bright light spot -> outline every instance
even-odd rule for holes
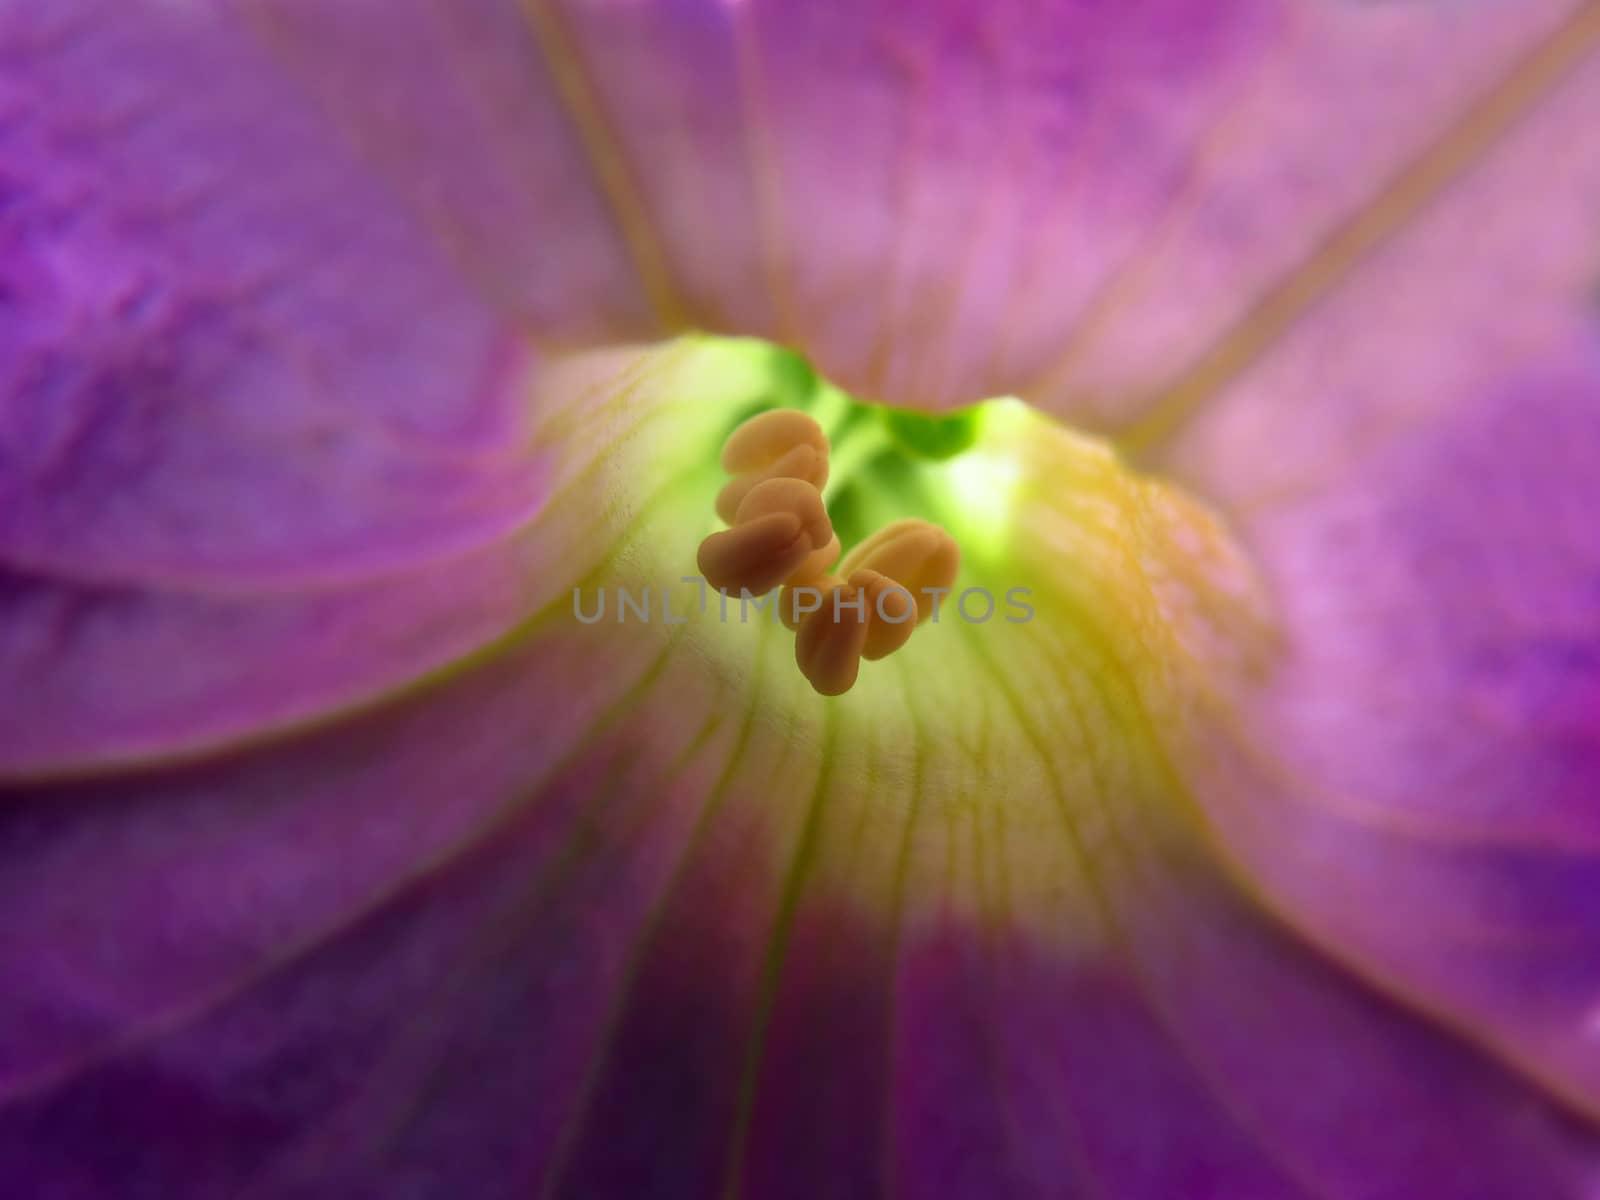
[[[997,451],[978,450],[963,456],[946,469],[946,482],[950,493],[960,504],[964,513],[974,520],[996,523],[1003,522],[1009,515],[1014,494],[1021,475],[1021,466],[1009,456]]]
[[[1011,523],[1023,469],[1007,427],[1029,420],[1030,412],[1019,400],[1000,400],[986,403],[980,411],[980,429],[974,447],[946,463],[930,465],[927,469],[936,480],[938,493],[948,501],[951,519],[961,527],[953,531],[962,542],[981,542],[992,547],[1002,541]]]

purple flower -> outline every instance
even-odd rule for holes
[[[1547,0],[0,0],[0,1194],[27,1199],[609,1197],[1573,1198],[1600,1191],[1600,4]],[[812,693],[777,622],[692,602],[695,544],[714,527],[719,445],[743,416],[766,406],[807,407],[834,436],[828,511],[847,544],[895,518],[937,519],[961,544],[960,591],[1028,597],[1032,620],[974,619],[958,602],[836,699]]]

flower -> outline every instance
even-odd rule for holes
[[[0,820],[0,1169],[15,1196],[631,1196],[1584,1197],[1598,1185],[1600,926],[1593,803],[1600,777],[1600,381],[1593,292],[1600,199],[1600,6],[1568,0],[1002,0],[970,5],[874,0],[14,0],[0,7]],[[801,406],[831,432],[828,516],[847,548],[897,518],[937,519],[961,545],[961,588],[1025,600],[1032,620],[949,618],[825,699],[794,668],[794,636],[774,622],[680,608],[683,619],[578,619],[599,591],[659,605],[715,525],[719,445],[745,415]]]

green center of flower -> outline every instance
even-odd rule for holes
[[[925,520],[904,517],[863,534],[861,488],[882,486],[871,477],[875,470],[912,503],[930,503],[915,474],[907,474],[905,457],[949,459],[970,448],[977,435],[977,416],[969,413],[943,419],[889,410],[874,413],[820,383],[780,351],[774,374],[804,407],[767,408],[749,415],[730,432],[721,449],[721,465],[732,477],[718,492],[715,508],[729,528],[707,536],[696,558],[704,577],[724,602],[730,591],[743,606],[782,586],[777,608],[783,624],[796,634],[796,664],[814,688],[825,696],[841,695],[855,685],[862,658],[873,662],[901,650],[917,627],[936,617],[959,572],[960,548],[947,531]],[[838,505],[841,493],[848,501],[847,552],[824,504],[825,489]],[[807,409],[819,409],[830,424],[826,427]],[[830,461],[836,444],[845,452],[838,463]]]
[[[787,409],[807,414],[816,420],[831,447],[829,476],[822,492],[835,530],[846,547],[861,542],[876,529],[874,513],[889,507],[908,515],[951,507],[939,501],[953,489],[960,493],[959,515],[967,532],[978,533],[982,524],[1003,521],[1005,496],[1016,477],[980,451],[985,431],[1026,411],[1019,401],[995,400],[947,414],[924,414],[893,407],[860,402],[821,378],[798,353],[760,343],[721,343],[717,349],[731,358],[747,358],[757,374],[759,393],[730,413],[728,433],[761,413]]]

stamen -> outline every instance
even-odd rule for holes
[[[862,589],[846,584],[834,588],[824,597],[821,607],[802,622],[796,638],[796,661],[802,673],[817,692],[825,696],[836,696],[848,691],[856,682],[863,650],[867,640],[869,625],[865,617],[867,600]]]
[[[858,675],[860,657],[874,662],[904,647],[917,627],[932,615],[940,596],[952,589],[959,567],[959,550],[950,534],[926,522],[906,519],[884,527],[845,557],[838,570],[845,577],[830,576],[820,585],[786,587],[779,600],[779,618],[798,633],[796,659],[812,686],[825,695],[838,695],[852,687]]]
[[[911,593],[917,604],[916,624],[921,624],[931,616],[941,593],[950,591],[959,571],[960,555],[958,544],[946,531],[925,521],[908,519],[894,522],[877,531],[847,554],[836,570],[839,575],[852,580],[856,572],[865,569],[881,574]]]
[[[807,444],[795,447],[770,464],[752,473],[734,478],[720,490],[715,502],[716,511],[721,519],[732,524],[739,505],[753,488],[763,482],[777,478],[789,478],[804,481],[820,491],[828,476],[828,459]]]
[[[740,505],[752,488],[769,479],[788,478],[804,480],[820,491],[827,481],[829,445],[821,426],[807,414],[792,410],[774,410],[757,415],[741,425],[729,436],[721,455],[723,469],[735,477],[721,489],[716,500],[716,509],[720,518],[732,525]]]
[[[761,413],[738,426],[725,442],[721,455],[721,466],[729,475],[739,475],[765,467],[796,446],[809,445],[825,459],[829,451],[829,444],[820,424],[808,414],[796,410],[780,409]]]
[[[850,586],[861,590],[867,599],[868,631],[862,654],[869,661],[879,660],[905,645],[916,627],[918,610],[915,596],[905,587],[886,575],[870,569],[860,569],[848,576]]]
[[[829,561],[838,554],[838,545],[819,492],[803,479],[775,478],[759,482],[737,507],[734,528],[708,536],[701,545],[696,559],[702,575],[712,587],[734,594],[762,595],[785,582],[814,578],[820,568],[815,565],[819,560]]]
[[[783,584],[778,606],[780,619],[796,636],[796,661],[808,681],[822,695],[839,696],[855,684],[862,657],[874,662],[902,648],[953,585],[961,562],[957,545],[947,532],[922,520],[899,520],[879,530],[838,562],[841,547],[820,495],[828,475],[829,443],[820,425],[805,413],[778,409],[758,415],[737,428],[722,448],[721,465],[735,477],[717,495],[717,512],[732,528],[705,538],[696,557],[704,579],[722,592],[761,595]]]
[[[832,534],[825,545],[811,554],[785,583],[791,585],[815,584],[826,577],[828,570],[839,558],[841,551],[841,544],[837,534]]]
[[[791,632],[797,632],[807,616],[820,608],[824,598],[845,582],[831,573],[825,573],[810,582],[803,581],[784,586],[777,605],[780,619]]]

